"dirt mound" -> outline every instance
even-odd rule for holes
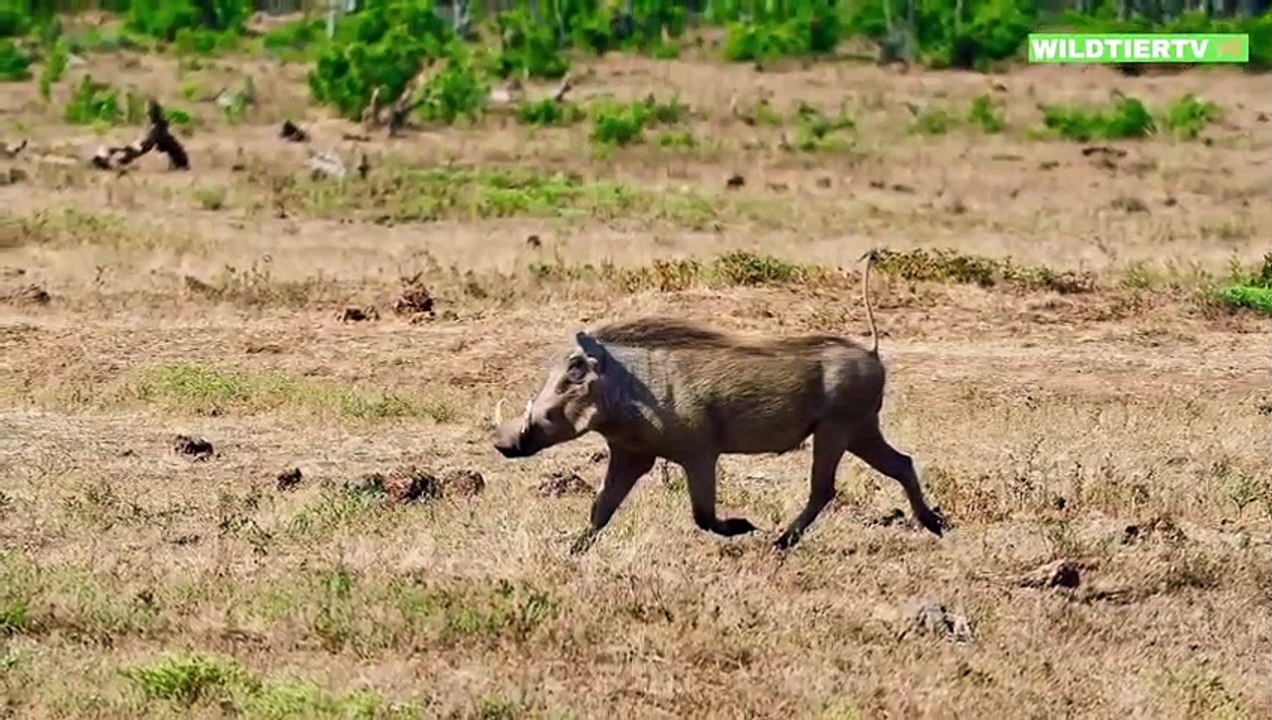
[[[203,461],[215,456],[215,450],[212,444],[204,438],[185,435],[177,435],[174,440],[173,449],[176,454],[184,456],[194,461]]]
[[[376,472],[368,473],[347,484],[346,489],[351,492],[383,495],[390,503],[399,504],[433,501],[445,497],[456,497],[471,498],[483,492],[485,487],[484,477],[477,471],[469,469],[453,469],[437,474],[430,470],[413,465],[404,465],[384,473]]]
[[[547,497],[560,497],[570,495],[589,495],[593,493],[593,488],[580,476],[576,473],[570,472],[558,472],[552,474],[538,486],[538,494]]]
[[[47,305],[51,300],[51,295],[39,284],[30,284],[11,288],[0,290],[0,302],[5,302],[17,305]]]
[[[276,486],[278,490],[283,491],[292,489],[299,485],[302,480],[302,474],[300,468],[291,468],[279,474],[276,479]]]

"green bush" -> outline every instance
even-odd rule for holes
[[[0,40],[0,81],[23,81],[29,79],[31,75],[29,68],[32,59],[22,51],[13,40]]]
[[[364,10],[340,20],[334,41],[324,47],[308,78],[311,94],[318,103],[335,108],[343,117],[356,120],[368,103],[375,89],[380,88],[382,100],[388,102],[399,97],[426,61],[443,57],[453,39],[449,25],[434,12],[431,0],[369,0]]]
[[[735,62],[766,60],[784,56],[800,56],[832,53],[838,45],[843,30],[839,15],[833,6],[823,0],[813,0],[803,6],[789,19],[767,19],[748,22],[734,22],[729,25],[724,50],[724,59]]]
[[[0,11],[0,38],[18,37],[26,34],[30,31],[32,23],[29,16],[15,7],[2,7]]]
[[[131,0],[126,26],[131,30],[169,42],[175,41],[179,32],[183,30],[195,31],[199,30],[240,33],[254,10],[251,0]]]
[[[974,11],[971,21],[963,24],[959,29],[954,29],[952,21],[944,27],[948,32],[934,42],[934,66],[946,65],[953,68],[987,70],[993,63],[1011,58],[1021,50],[1029,34],[1036,26],[1036,17],[1022,9],[1019,0],[991,0]]]
[[[1111,140],[1143,138],[1155,132],[1156,124],[1151,114],[1139,99],[1124,96],[1109,112],[1060,105],[1042,106],[1045,126],[1065,138],[1083,142],[1095,139]]]
[[[424,120],[451,124],[461,117],[474,121],[479,117],[489,97],[490,87],[483,79],[462,47],[455,46],[445,69],[431,77],[421,90],[418,99],[418,113]]]
[[[527,77],[554,79],[562,77],[569,69],[569,61],[563,56],[553,26],[533,22],[527,10],[517,9],[498,14],[497,23],[502,41],[500,50],[493,58],[491,70],[497,76],[505,78],[515,74]]]
[[[1180,97],[1168,108],[1165,120],[1166,126],[1178,137],[1186,139],[1196,139],[1203,129],[1213,121],[1218,120],[1222,113],[1218,105],[1209,101],[1200,101],[1190,93]]]
[[[262,39],[262,44],[265,49],[276,54],[302,52],[323,45],[326,41],[326,37],[324,21],[319,19],[312,19],[289,22],[265,33]]]
[[[1259,269],[1252,273],[1234,272],[1233,282],[1229,286],[1218,289],[1216,295],[1220,302],[1229,306],[1251,309],[1272,318],[1272,253],[1266,253]]]

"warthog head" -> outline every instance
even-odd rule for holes
[[[521,417],[504,421],[498,404],[495,414],[494,446],[505,458],[520,458],[532,456],[549,447],[572,440],[597,428],[603,417],[608,391],[600,360],[603,354],[595,340],[579,332],[573,346],[550,362],[545,382],[537,396],[527,402]]]

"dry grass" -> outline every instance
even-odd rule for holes
[[[533,130],[492,117],[483,128],[440,130],[362,144],[374,164],[368,180],[314,181],[302,173],[304,151],[274,138],[282,117],[302,118],[322,146],[336,146],[345,127],[304,106],[303,69],[217,62],[195,69],[161,57],[90,56],[88,71],[178,98],[202,120],[189,134],[194,173],[169,175],[155,159],[124,177],[21,158],[22,179],[0,190],[0,586],[0,717],[825,717],[1267,717],[1272,488],[1267,480],[1266,324],[1205,302],[1206,284],[1263,255],[1258,229],[1268,227],[1267,126],[1249,102],[1266,80],[1224,72],[1130,79],[1099,69],[1039,68],[994,78],[829,65],[787,73],[613,57],[578,94],[679,96],[695,113],[677,137],[599,152],[585,126]],[[586,555],[567,552],[588,514],[589,495],[538,490],[552,472],[600,480],[594,437],[516,464],[498,459],[485,437],[494,400],[534,391],[546,352],[580,322],[650,311],[681,313],[745,330],[866,332],[853,263],[869,247],[890,247],[874,287],[890,379],[884,429],[915,458],[929,493],[956,525],[939,541],[895,519],[901,490],[852,460],[841,467],[838,500],[791,555],[773,553],[770,534],[727,542],[695,530],[680,475],[656,468]],[[1104,103],[1113,86],[1161,110],[1187,91],[1219,103],[1225,118],[1192,143],[1166,136],[1114,144],[1125,156],[1037,136],[1040,103]],[[725,459],[720,502],[773,532],[803,504],[810,452]],[[70,74],[46,109],[32,84],[0,86],[5,135],[30,135],[41,149],[83,154],[99,140],[58,120]],[[486,491],[401,506],[346,483],[405,464],[481,472]],[[254,69],[261,103],[236,125],[219,117],[207,91]],[[914,606],[928,598],[968,621],[971,636],[949,637],[916,626]],[[1035,588],[1021,578],[1053,559],[1081,567],[1078,588]],[[392,312],[405,278],[433,291],[435,315]],[[798,123],[800,102],[854,122],[822,137]],[[176,433],[206,436],[217,454],[198,462],[172,452]],[[987,92],[1005,127],[992,134],[968,111]],[[732,88],[744,109],[769,104],[750,126],[728,115]],[[346,305],[379,309],[367,322],[341,320]],[[47,304],[8,290],[34,284],[51,293]],[[300,467],[300,485],[279,490],[276,475]]]

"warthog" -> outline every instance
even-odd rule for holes
[[[613,323],[575,334],[574,342],[553,358],[541,391],[527,403],[522,417],[504,422],[496,405],[494,447],[506,458],[523,458],[594,431],[606,439],[610,453],[603,483],[594,500],[586,542],[607,524],[639,478],[648,472],[659,457],[680,465],[686,473],[693,517],[699,528],[727,537],[757,529],[745,518],[719,518],[716,509],[716,465],[721,454],[784,453],[813,436],[811,485],[808,503],[775,542],[779,548],[791,548],[834,496],[837,467],[847,451],[901,484],[917,521],[939,536],[946,521],[926,503],[911,458],[890,446],[878,425],[886,372],[878,354],[878,335],[869,295],[869,272],[874,253],[867,253],[862,292],[874,344],[868,350],[842,335],[818,334],[761,339],[739,337],[688,322],[656,317]]]

